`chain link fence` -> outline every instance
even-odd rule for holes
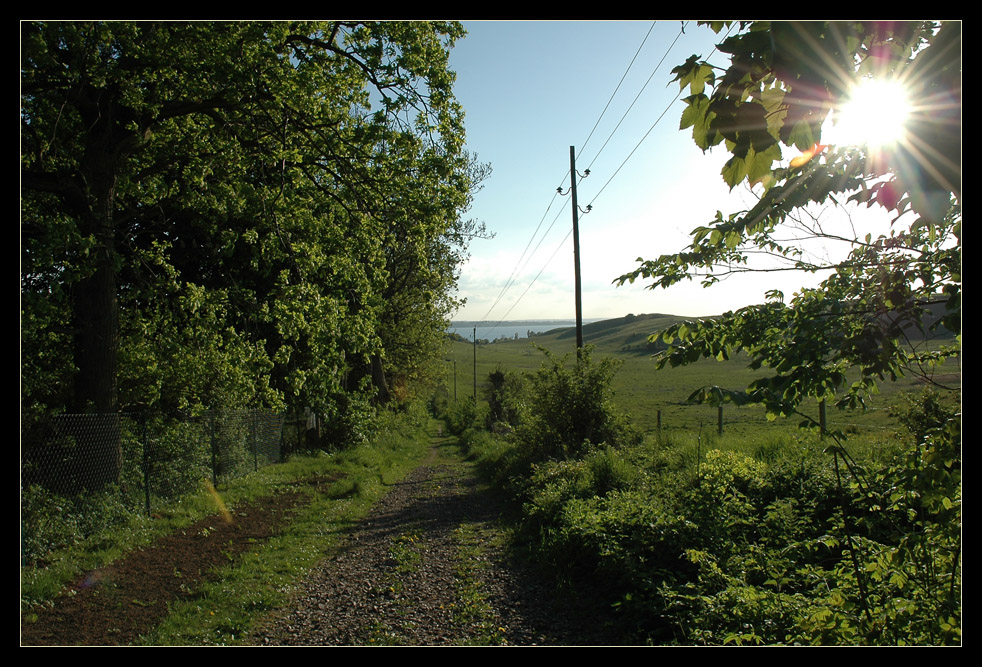
[[[201,487],[204,479],[216,486],[280,460],[285,447],[293,444],[285,442],[284,415],[257,411],[214,411],[192,419],[176,420],[153,414],[124,414],[62,415],[22,432],[21,485],[22,552],[26,562],[33,562],[52,549],[67,546],[100,529],[122,521],[135,513],[153,514],[154,508]]]

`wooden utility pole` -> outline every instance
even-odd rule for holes
[[[575,165],[575,153],[574,146],[570,146],[570,161],[572,212],[573,224],[574,259],[575,283],[576,338],[577,355],[578,359],[583,346],[582,311],[581,288],[580,259],[578,224],[578,212],[576,182],[577,175]]]
[[[474,326],[473,333],[473,392],[473,398],[476,404],[477,398],[476,394],[477,384],[476,356],[477,343],[476,342],[476,326]]]

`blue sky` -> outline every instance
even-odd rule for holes
[[[496,238],[472,242],[470,261],[463,267],[458,294],[468,301],[454,320],[574,318],[572,239],[560,245],[572,227],[569,196],[553,198],[558,186],[568,189],[569,147],[575,146],[577,171],[592,170],[578,185],[579,207],[593,206],[592,212],[579,218],[584,319],[659,312],[691,316],[712,315],[764,300],[764,292],[771,288],[792,289],[818,279],[796,276],[787,284],[777,283],[774,274],[737,277],[706,290],[696,282],[653,292],[639,283],[616,288],[611,281],[637,267],[637,257],[649,259],[685,248],[690,230],[710,222],[718,209],[727,214],[748,207],[749,193],[739,187],[731,193],[718,174],[726,158],[720,150],[704,155],[691,140],[690,132],[677,129],[684,104],[675,100],[680,87],[672,81],[671,69],[693,54],[709,56],[720,36],[691,22],[680,36],[681,22],[618,21],[522,22],[504,21],[464,21],[468,34],[451,52],[451,68],[457,72],[456,93],[466,112],[467,148],[492,165],[494,173],[477,196],[469,216],[484,222]],[[587,139],[636,52],[638,56],[591,138]],[[492,308],[510,275],[523,265],[512,285]],[[650,82],[621,123],[622,117],[650,76]],[[524,250],[531,252],[541,242],[536,253],[518,264]],[[726,63],[717,53],[712,62]]]

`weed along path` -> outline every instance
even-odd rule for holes
[[[559,645],[604,643],[592,630],[590,621],[578,622],[551,597],[551,587],[508,562],[501,529],[497,527],[500,506],[489,491],[482,489],[470,464],[463,461],[453,438],[435,438],[430,457],[404,480],[396,484],[350,536],[337,555],[312,572],[295,595],[288,609],[272,616],[263,629],[252,633],[251,643],[265,645]]]

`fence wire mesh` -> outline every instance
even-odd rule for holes
[[[213,411],[194,419],[176,420],[153,414],[62,415],[22,432],[21,485],[21,516],[22,550],[25,561],[32,561],[50,549],[68,545],[137,512],[152,513],[157,506],[200,488],[205,479],[216,486],[282,459],[284,415],[254,411]]]

